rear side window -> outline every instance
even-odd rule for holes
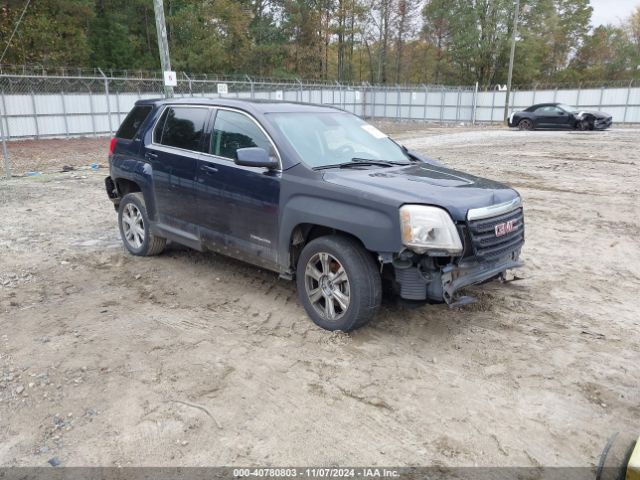
[[[121,125],[116,134],[116,138],[127,139],[133,139],[151,111],[153,106],[148,106],[135,106],[129,113]]]
[[[164,112],[154,131],[154,141],[159,144],[188,150],[199,151],[206,121],[209,114],[209,108],[177,107],[169,107]]]

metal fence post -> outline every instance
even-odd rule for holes
[[[0,93],[2,108],[2,109],[5,113],[5,117],[4,122],[5,120],[6,133],[5,131],[6,135],[7,138],[11,138],[11,134],[8,120],[8,116],[5,98],[5,94],[3,89]]]
[[[427,103],[428,95],[428,87],[424,84],[421,85],[423,86],[425,95],[424,100],[423,119],[424,122],[426,122],[427,118],[427,111],[428,101]]]
[[[299,102],[303,103],[303,86],[302,81],[298,78],[296,78],[297,81],[299,85],[299,91],[300,97]],[[298,94],[296,94],[296,98],[298,98]]]
[[[121,112],[120,105],[119,92],[120,91],[116,90],[116,108],[117,112],[118,126],[121,122]]]
[[[368,84],[366,83],[363,85],[362,94],[361,109],[363,118],[366,118],[367,106],[367,88]]]
[[[0,133],[2,144],[3,155],[4,161],[4,166],[5,174],[6,178],[11,178],[12,174],[11,171],[10,158],[8,149],[7,144],[7,140],[5,136],[4,121],[5,123],[5,111],[3,107],[0,117]]]
[[[533,104],[537,103],[535,101],[537,89],[537,83],[534,84],[533,93],[532,104]]]
[[[370,85],[371,101],[371,112],[370,117],[373,121],[375,119],[376,111],[376,91],[374,85]]]
[[[457,97],[456,110],[456,122],[460,121],[459,120],[459,113],[461,97],[461,89],[462,88],[458,87]]]
[[[110,102],[110,98],[108,82],[108,78],[100,68],[96,68],[103,77],[107,108],[108,122],[110,135],[113,135],[113,131],[111,113]]]
[[[473,98],[472,102],[471,123],[471,124],[475,126],[476,122],[477,110],[477,101],[478,89],[479,83],[476,81],[475,85]]]
[[[604,91],[604,86],[602,87],[601,88],[599,100],[599,110],[601,110]]]
[[[633,78],[629,83],[628,87],[624,113],[623,119],[623,123],[626,123],[627,117],[628,106],[633,82]]]
[[[491,113],[490,120],[492,122],[494,121],[494,117],[495,103],[496,90],[494,87],[492,97]]]
[[[388,96],[387,87],[386,85],[382,88],[384,88],[384,103],[383,118],[387,119],[387,112]]]
[[[39,137],[39,133],[38,116],[36,106],[35,98],[35,94],[33,90],[31,90],[31,100],[33,112],[33,116],[36,134],[35,137],[37,140]]]
[[[95,120],[95,112],[93,104],[93,97],[92,92],[90,86],[89,89],[89,98],[90,112],[92,127],[94,137],[97,137],[96,127]]]
[[[412,87],[411,90],[409,92],[409,100],[408,115],[408,119],[411,120],[412,120],[412,114],[413,96],[417,94],[414,91]]]
[[[557,94],[558,90],[557,86],[554,91],[554,93],[553,102],[555,103],[557,99]]]
[[[443,124],[444,117],[445,101],[446,93],[443,85],[441,88],[441,95],[440,114],[440,124]]]
[[[581,82],[579,82],[578,85],[577,93],[576,97],[576,101],[575,105],[576,107],[580,107],[580,103],[581,87]]]
[[[400,86],[398,85],[396,85],[397,89],[397,96],[396,115],[396,119],[400,119],[401,105],[400,107],[401,101],[401,97]]]
[[[189,95],[192,97],[193,97],[192,86],[192,81],[188,75],[183,70],[183,74],[186,79],[187,79],[189,91]]]
[[[62,89],[60,95],[61,96],[61,100],[63,117],[65,128],[65,134],[66,138],[69,138],[69,130],[67,114],[65,98],[64,92]]]
[[[255,98],[254,85],[253,81],[250,76],[246,75],[245,76],[250,84],[250,93],[251,99],[253,99]]]

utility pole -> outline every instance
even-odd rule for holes
[[[514,61],[515,49],[519,11],[520,0],[516,0],[514,20],[510,56],[508,75],[506,96],[504,110],[504,122],[507,123],[512,79],[513,65]]]
[[[157,33],[161,67],[163,73],[171,70],[171,66],[169,52],[165,18],[164,13],[163,0],[154,0],[154,7]],[[170,98],[174,96],[173,87],[164,84],[165,97]]]

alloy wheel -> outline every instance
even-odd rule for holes
[[[307,263],[305,270],[305,285],[306,293],[311,304],[318,313],[329,321],[335,321],[341,318],[346,312],[350,303],[350,285],[348,276],[343,266],[332,254],[320,252],[312,256]]]
[[[145,228],[143,218],[141,213],[137,206],[132,203],[128,203],[125,207],[122,213],[122,225],[125,239],[133,249],[139,249],[143,245],[145,236]]]

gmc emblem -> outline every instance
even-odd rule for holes
[[[514,231],[517,227],[514,227],[514,220],[510,220],[510,221],[504,223],[498,224],[495,227],[495,235],[496,237],[500,237],[505,235]]]

